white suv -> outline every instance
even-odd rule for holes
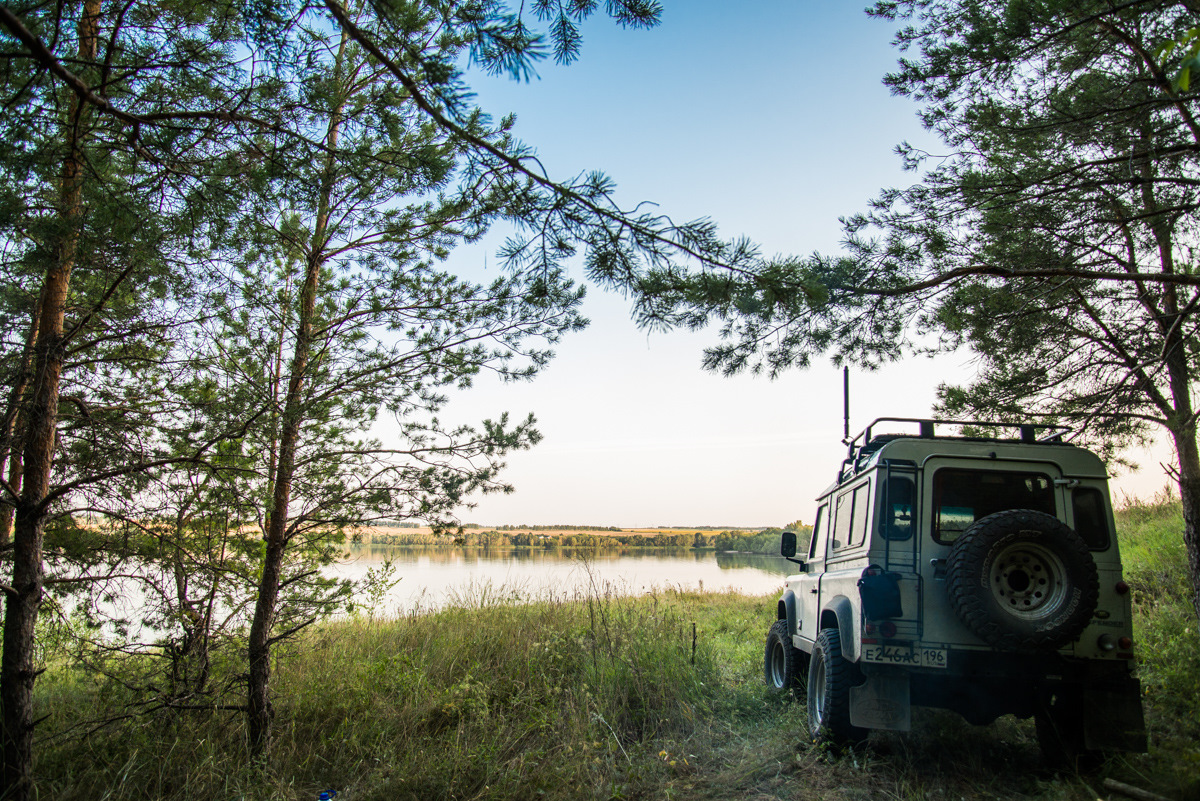
[[[973,723],[986,724],[1005,714],[1035,718],[1039,742],[1049,760],[1075,764],[1107,751],[1145,751],[1146,742],[1138,681],[1132,675],[1134,660],[1129,589],[1123,580],[1104,464],[1095,454],[1061,441],[1065,430],[1036,426],[883,418],[849,441],[850,452],[833,485],[820,495],[808,555],[796,559],[796,534],[785,531],[780,552],[801,567],[788,579],[766,642],[764,669],[767,684],[781,691],[807,689],[809,728],[812,739],[850,745],[866,738],[869,729],[909,731],[912,705],[951,709]],[[935,435],[937,425],[1018,432],[1015,439]],[[883,422],[917,428],[918,434],[871,434]]]

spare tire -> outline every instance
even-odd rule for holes
[[[1093,616],[1098,600],[1098,577],[1095,563],[1084,541],[1073,529],[1051,515],[1031,510],[1009,510],[986,516],[969,527],[953,545],[945,565],[949,602],[962,622],[985,642],[1002,649],[1017,651],[1053,651],[1078,638]]]

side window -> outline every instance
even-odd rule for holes
[[[1029,509],[1056,515],[1053,485],[1048,475],[1036,473],[944,468],[935,473],[933,481],[933,498],[934,538],[938,543],[951,544],[973,523],[991,514],[1011,509]]]
[[[1080,487],[1073,490],[1072,497],[1074,528],[1091,550],[1104,550],[1108,548],[1110,540],[1109,519],[1102,492],[1096,487]]]
[[[882,533],[885,538],[893,540],[907,540],[912,536],[914,507],[913,508],[914,488],[913,482],[910,478],[893,476],[885,481],[883,488],[884,507],[883,529]]]
[[[828,503],[819,507],[813,528],[808,559],[810,561],[824,557],[828,530]]]
[[[863,544],[866,539],[866,534],[870,521],[870,483],[865,483],[854,490],[854,504],[853,523],[848,547],[854,547]]]
[[[846,491],[837,498],[831,550],[840,551],[861,545],[864,541],[869,522],[870,502],[870,483],[866,482],[854,488]]]
[[[833,530],[831,542],[831,549],[835,551],[841,550],[847,547],[852,528],[853,516],[853,493],[848,491],[838,497],[836,503],[836,511],[833,523]]]

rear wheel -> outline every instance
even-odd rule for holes
[[[767,636],[764,658],[764,678],[769,688],[778,692],[789,692],[798,691],[803,684],[806,671],[806,655],[792,646],[787,620],[779,620],[771,626]]]
[[[819,633],[812,652],[807,684],[807,703],[810,734],[814,742],[826,742],[838,745],[853,745],[866,740],[868,730],[851,725],[849,713],[850,689],[858,675],[856,666],[842,658],[839,631],[835,628],[825,628]]]

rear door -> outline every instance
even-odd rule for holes
[[[921,538],[917,535],[920,512],[918,487],[919,479],[916,464],[910,461],[894,462],[887,461],[880,468],[877,495],[877,532],[871,550],[870,563],[879,567],[895,582],[900,596],[901,616],[891,618],[891,623],[897,628],[893,638],[914,643],[922,637],[922,579],[920,565]]]
[[[921,521],[922,549],[925,553],[921,566],[924,582],[924,642],[982,646],[982,642],[961,623],[949,603],[946,590],[945,561],[953,544],[971,524],[991,514],[1011,509],[1033,509],[1064,519],[1061,473],[1055,464],[1039,462],[992,462],[983,460],[932,458],[925,463]]]

